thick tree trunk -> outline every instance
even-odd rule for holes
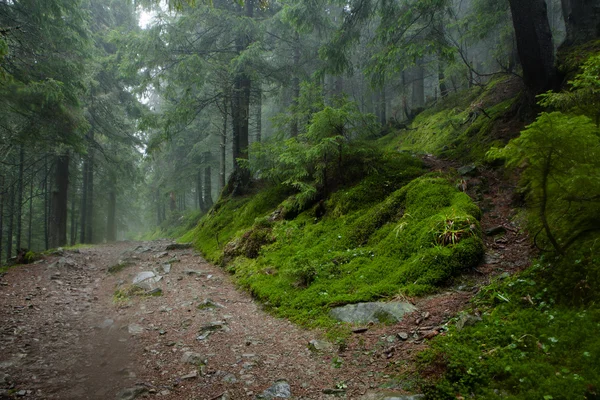
[[[8,219],[7,223],[6,249],[6,259],[8,260],[12,257],[13,241],[13,233],[14,217],[15,197],[15,193],[14,184],[11,184],[9,190]]]
[[[88,161],[87,156],[84,160],[82,168],[82,186],[81,195],[80,218],[80,243],[86,243],[86,237],[87,215],[88,214],[87,210],[88,182]]]
[[[116,225],[116,180],[117,178],[113,172],[110,177],[108,197],[106,237],[108,242],[112,242],[116,241],[117,232]]]
[[[86,235],[87,243],[94,243],[93,231],[94,223],[93,219],[94,211],[94,151],[91,149],[90,151],[88,165],[87,192],[88,190],[86,209]],[[93,139],[93,133],[92,135],[92,141]]]
[[[57,156],[55,166],[55,178],[56,186],[52,193],[49,235],[49,243],[51,248],[63,246],[67,244],[67,219],[68,197],[69,163],[69,154]]]
[[[227,132],[228,128],[227,124],[228,116],[228,107],[227,96],[224,96],[223,101],[223,108],[222,112],[223,122],[223,128],[221,133],[220,150],[220,161],[219,182],[220,186],[219,191],[223,190],[226,184],[226,159],[227,137]]]
[[[17,203],[16,240],[16,250],[18,253],[21,248],[22,228],[23,195],[23,189],[24,167],[24,149],[21,144],[19,155],[19,170],[17,186]]]
[[[46,153],[44,160],[44,181],[43,185],[44,197],[44,245],[45,250],[49,250],[49,231],[48,227],[49,213],[49,185],[48,176],[50,172],[48,168],[48,156]]]
[[[561,0],[567,35],[566,39],[564,44],[569,46],[582,44],[600,37],[600,0]]]
[[[238,159],[248,160],[250,103],[251,91],[251,77],[244,71],[240,71],[234,79],[234,92],[232,98],[232,115],[233,135],[232,139],[233,151],[233,158],[234,170],[227,185],[229,189],[228,194],[239,195],[243,194],[246,190],[250,181],[250,175],[248,170],[244,168],[239,164]],[[252,41],[247,32],[243,32],[236,40],[236,49],[238,53],[244,52]],[[246,0],[245,5],[245,16],[249,18],[253,18],[254,6],[254,0]]]
[[[531,92],[535,94],[551,89],[555,83],[556,77],[556,72],[554,64],[554,50],[550,28],[547,15],[547,7],[544,0],[509,0],[515,33],[519,58],[523,69],[523,75],[525,83]]]
[[[424,77],[424,71],[421,60],[417,60],[417,65],[413,68],[412,79],[412,109],[420,108],[424,106],[425,102]]]
[[[70,219],[70,245],[73,246],[76,244],[77,229],[76,222],[77,218],[76,217],[76,190],[72,190],[71,193]],[[75,187],[75,185],[72,181],[72,187]]]
[[[386,96],[385,83],[380,90],[380,103],[381,101],[380,110],[380,121],[381,125],[386,125],[387,121],[387,103]]]
[[[28,227],[28,249],[32,250],[32,227],[33,205],[33,177],[32,175],[30,183],[29,200],[29,206]]]

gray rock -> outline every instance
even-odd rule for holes
[[[482,320],[480,316],[468,314],[461,314],[458,318],[456,325],[457,330],[461,331],[465,327],[474,325],[478,322]]]
[[[117,394],[116,399],[119,400],[133,400],[144,394],[148,392],[147,388],[143,386],[135,386],[137,387],[128,388],[123,390]]]
[[[10,379],[9,375],[8,375],[4,373],[0,373],[0,387],[4,387],[9,385],[10,384],[9,379]]]
[[[417,310],[412,304],[404,302],[393,302],[389,303],[377,302],[364,303],[352,304],[335,308],[330,311],[330,316],[335,319],[341,321],[351,323],[365,324],[370,322],[377,323],[395,323],[401,321],[404,315]]]
[[[166,263],[162,265],[162,269],[165,274],[171,273],[170,272],[171,268],[171,264],[167,263]]]
[[[488,236],[494,236],[506,233],[506,229],[505,227],[500,225],[486,230],[485,233]]]
[[[206,272],[188,269],[182,272],[185,274],[191,276],[196,276],[200,277],[202,276],[206,276]]]
[[[196,339],[199,340],[204,340],[208,338],[213,332],[219,331],[223,331],[227,332],[230,329],[226,326],[226,322],[222,321],[214,321],[202,326],[198,332],[199,334]]]
[[[187,364],[199,365],[200,364],[206,364],[206,357],[198,353],[189,351],[184,353],[181,359],[181,362]]]
[[[475,176],[478,172],[477,167],[473,164],[471,164],[458,168],[457,171],[461,176]]]
[[[128,327],[128,333],[132,335],[138,335],[144,333],[145,329],[145,328],[137,324],[130,324]]]
[[[210,299],[207,299],[203,301],[196,307],[200,310],[209,309],[219,308],[223,308],[224,306]]]
[[[397,334],[398,338],[399,338],[404,341],[404,340],[408,340],[409,336],[407,332],[400,332]]]
[[[279,380],[274,384],[260,394],[255,397],[258,399],[265,399],[286,398],[291,398],[291,388],[288,382],[284,380]]]
[[[184,380],[189,380],[197,378],[198,374],[198,371],[196,370],[194,370],[189,373],[189,374],[181,376],[181,379]]]
[[[150,271],[144,271],[137,274],[132,283],[135,285],[139,284],[150,279],[153,279],[157,276],[154,272]]]
[[[222,382],[232,384],[237,383],[238,381],[235,375],[230,373],[230,374],[225,375],[222,379]]]
[[[172,250],[179,250],[188,249],[192,248],[192,243],[173,243],[175,244],[171,244],[167,245],[166,249],[167,251]]]
[[[311,340],[309,343],[309,349],[314,351],[323,352],[333,352],[334,348],[333,344],[327,341],[319,340]]]
[[[109,318],[106,318],[98,327],[98,328],[103,329],[107,329],[112,327],[114,323],[114,320]]]

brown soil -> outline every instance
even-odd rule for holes
[[[467,305],[480,286],[502,271],[510,273],[525,267],[532,253],[527,238],[514,220],[511,207],[514,180],[501,180],[493,170],[481,170],[477,177],[465,179],[460,183],[485,211],[481,224],[484,231],[501,225],[507,230],[503,236],[485,237],[487,248],[486,259],[476,270],[468,271],[444,292],[428,298],[413,300],[419,309],[394,326],[372,326],[323,352],[309,351],[309,341],[322,338],[322,332],[305,330],[268,314],[247,294],[238,290],[227,273],[203,260],[200,255],[188,249],[166,251],[167,240],[145,243],[123,242],[50,255],[37,263],[12,269],[0,279],[0,398],[53,399],[111,399],[124,388],[139,387],[147,391],[143,396],[171,399],[252,399],[278,380],[288,381],[294,399],[322,399],[340,397],[359,399],[386,384],[399,393],[416,389],[407,382],[394,382],[393,377],[409,369],[415,354],[426,347],[429,339],[444,333],[444,325]],[[138,272],[154,270],[169,262],[171,269],[156,286],[162,288],[162,297],[139,296],[118,300],[114,296],[116,288],[127,289]],[[201,367],[181,361],[187,351],[199,353],[206,364]],[[446,170],[457,166],[450,162],[425,157],[432,169]],[[217,329],[203,340],[197,339],[204,325],[215,323]],[[131,261],[128,266],[116,274],[107,273],[108,269],[124,259]],[[216,303],[217,307],[202,307],[206,299]],[[325,394],[324,389],[342,389],[338,394]],[[406,334],[409,339],[398,338],[399,333]]]

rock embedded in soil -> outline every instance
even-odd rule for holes
[[[496,226],[486,230],[485,232],[486,236],[494,236],[506,233],[506,229],[505,227],[500,225],[501,226]]]
[[[372,323],[384,323],[389,324],[401,321],[405,314],[415,311],[417,309],[412,304],[404,302],[391,302],[389,303],[377,302],[352,304],[335,308],[330,311],[330,315],[335,319],[344,322],[361,324]]]
[[[260,394],[256,396],[256,399],[265,399],[286,398],[291,398],[291,388],[288,382],[284,380],[280,380],[264,391]]]
[[[132,335],[138,335],[144,333],[145,329],[145,328],[137,324],[130,324],[128,327],[128,333]]]
[[[173,243],[175,244],[171,244],[167,245],[166,249],[167,251],[174,250],[181,250],[188,249],[192,248],[192,243]]]
[[[311,340],[309,343],[309,349],[314,351],[321,352],[333,352],[334,348],[333,344],[327,341],[319,340]]]
[[[135,386],[137,387],[128,388],[123,390],[117,394],[116,399],[119,400],[133,400],[147,393],[148,391],[147,387],[141,386]]]
[[[368,393],[361,397],[360,396],[360,400],[421,400],[425,399],[425,396],[421,394],[407,395],[400,394],[392,392],[371,392],[373,393]]]
[[[204,364],[206,363],[206,357],[198,353],[189,351],[184,353],[181,359],[181,362],[187,364],[191,364],[195,365]]]

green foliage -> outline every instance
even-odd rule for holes
[[[368,174],[376,170],[376,166],[371,163],[376,152],[366,144],[355,141],[358,137],[372,133],[378,126],[373,115],[360,113],[356,104],[341,98],[336,106],[325,106],[316,112],[321,105],[318,95],[315,101],[314,86],[305,85],[298,105],[294,107],[292,117],[297,121],[307,121],[298,136],[286,140],[276,139],[261,143],[255,143],[252,150],[255,155],[250,162],[250,169],[271,183],[284,185],[295,189],[298,193],[295,198],[297,208],[301,210],[318,198],[326,194],[350,175],[346,169],[349,165],[354,171],[361,170]],[[286,118],[282,126],[287,127],[287,122]]]
[[[547,249],[551,246],[559,253],[563,253],[577,240],[598,229],[600,218],[598,203],[600,199],[600,138],[596,127],[589,118],[582,116],[570,116],[557,112],[541,114],[536,121],[525,129],[519,138],[512,140],[504,149],[492,149],[489,156],[505,158],[509,168],[525,167],[521,177],[522,186],[526,187],[530,211],[529,216],[530,229],[537,238],[537,243]]]
[[[576,75],[574,79],[569,82],[570,90],[557,93],[552,92],[548,92],[539,96],[540,104],[545,107],[551,107],[563,110],[572,111],[585,114],[596,119],[596,125],[600,126],[600,81],[598,78],[600,75],[600,54],[592,54],[583,64],[580,68],[580,73]]]
[[[504,280],[500,280],[483,289],[474,303],[482,314],[482,321],[460,331],[452,325],[447,335],[434,340],[431,350],[421,355],[421,374],[429,379],[423,383],[428,399],[454,399],[460,395],[465,396],[470,395],[480,399],[578,399],[595,398],[600,380],[600,341],[596,332],[600,322],[600,310],[595,306],[591,308],[566,308],[553,305],[554,300],[543,280],[547,267],[540,262],[526,272]]]

